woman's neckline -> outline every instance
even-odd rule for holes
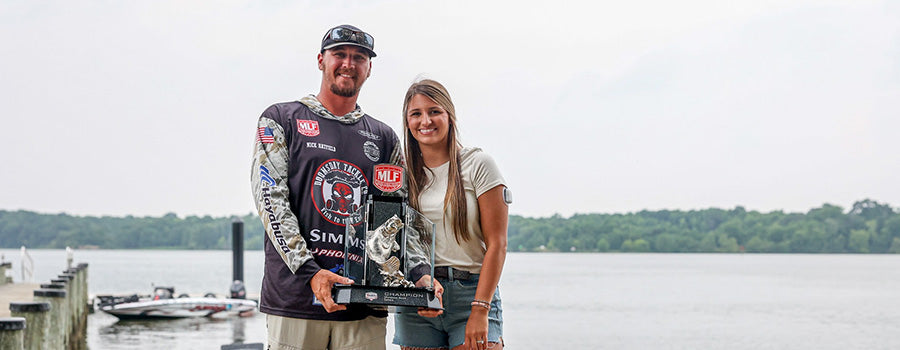
[[[449,164],[449,160],[437,166],[433,167],[429,167],[425,166],[429,169],[434,170],[444,167],[445,167]]]

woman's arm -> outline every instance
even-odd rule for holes
[[[481,195],[478,199],[478,203],[480,214],[480,223],[486,247],[485,257],[482,266],[475,298],[490,302],[500,278],[506,255],[507,247],[508,207],[502,196],[504,185],[499,185]]]
[[[508,206],[503,197],[504,185],[499,185],[477,197],[480,216],[480,223],[486,248],[485,256],[480,273],[475,299],[490,303],[500,278],[506,255],[507,244]],[[478,341],[487,339],[488,322],[487,318],[489,309],[473,304],[471,314],[467,323],[466,332],[466,342],[470,347]]]

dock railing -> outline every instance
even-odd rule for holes
[[[33,283],[34,262],[32,258],[28,252],[25,246],[21,246],[21,270],[22,282],[27,283]]]
[[[66,251],[66,264],[67,268],[72,268],[73,260],[73,256],[74,252],[72,248],[67,246],[65,249]]]

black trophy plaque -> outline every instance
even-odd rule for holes
[[[426,286],[416,288],[414,279],[426,274],[433,275],[434,224],[420,213],[408,206],[403,197],[378,196],[370,195],[365,205],[349,217],[344,236],[345,249],[342,275],[355,281],[350,285],[336,285],[333,290],[334,301],[339,304],[364,304],[394,312],[413,312],[420,307],[442,309],[440,302],[435,296],[433,282]]]

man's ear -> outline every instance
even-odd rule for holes
[[[323,58],[324,58],[322,53],[317,54],[318,69],[324,71],[324,67]]]

